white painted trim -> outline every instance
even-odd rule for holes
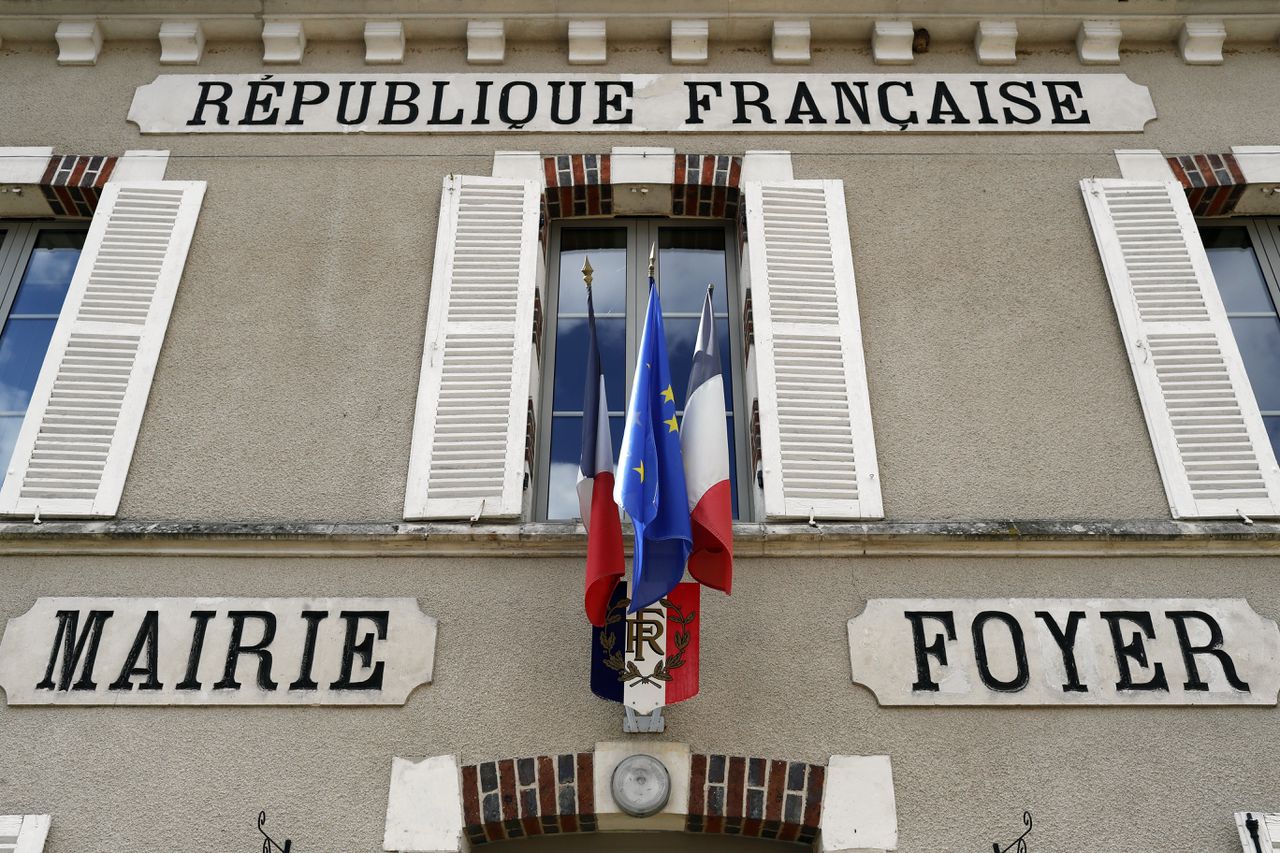
[[[1280,146],[1232,146],[1232,150],[1247,184],[1280,183]]]
[[[1192,65],[1215,65],[1223,63],[1223,47],[1226,36],[1226,30],[1222,20],[1186,20],[1181,30],[1178,39],[1179,50],[1185,63]]]
[[[787,21],[780,20],[773,23],[771,47],[772,61],[776,64],[788,65],[809,64],[811,60],[810,44],[811,36],[809,20]]]
[[[678,65],[693,64],[705,64],[708,60],[708,46],[709,24],[707,20],[671,20],[671,62]]]
[[[568,62],[572,65],[591,65],[604,64],[607,59],[607,45],[606,22],[602,20],[570,21],[568,25]]]
[[[632,741],[596,743],[593,759],[594,802],[598,828],[604,832],[612,831],[683,830],[685,826],[690,792],[691,750],[687,743]],[[670,779],[670,791],[668,800],[661,812],[646,818],[637,818],[625,814],[613,799],[611,787],[613,771],[624,758],[637,754],[647,754],[659,760],[667,769]]]
[[[0,183],[11,184],[40,184],[53,153],[52,147],[0,147]]]
[[[537,181],[541,186],[545,187],[546,179],[542,155],[536,151],[495,151],[492,170],[492,177]]]
[[[898,835],[895,797],[890,756],[886,755],[862,756],[832,755],[827,766],[820,823],[821,832],[818,848],[822,853],[880,853],[897,849]]]
[[[415,762],[397,757],[393,758],[382,849],[399,853],[464,853],[471,848],[464,834],[464,818],[461,787],[460,763],[457,755],[439,755]]]
[[[202,25],[199,21],[191,20],[164,21],[160,26],[159,37],[161,48],[160,63],[164,65],[199,65],[202,58],[206,40]]]
[[[100,54],[103,38],[100,26],[96,21],[64,21],[58,24],[55,34],[55,39],[59,47],[58,64],[75,66],[84,65],[95,65]]]
[[[1086,20],[1081,23],[1076,42],[1078,58],[1081,63],[1087,65],[1118,64],[1120,60],[1119,52],[1122,36],[1122,28],[1116,20]]]
[[[975,36],[975,51],[980,65],[1012,65],[1016,63],[1016,45],[1018,30],[1016,23],[1010,20],[994,21],[980,21]]]
[[[0,826],[4,826],[4,832],[7,837],[13,837],[12,830],[16,827],[16,845],[13,849],[15,853],[42,853],[51,823],[51,815],[0,815]]]
[[[1138,149],[1132,150],[1116,149],[1114,153],[1123,179],[1131,180],[1168,182],[1177,180],[1165,156],[1157,149]]]
[[[261,36],[263,44],[263,56],[262,60],[264,64],[300,64],[306,48],[307,38],[303,23],[297,19],[287,21],[270,21],[264,22]]]
[[[875,21],[872,40],[873,61],[880,65],[895,65],[912,64],[914,60],[913,48],[914,28],[910,21]]]
[[[504,24],[501,20],[495,21],[474,21],[468,21],[466,30],[467,52],[467,61],[471,64],[501,64],[505,58],[505,39]]]
[[[143,181],[159,181],[164,179],[170,155],[170,150],[127,150],[118,159],[106,184]]]
[[[405,36],[403,23],[399,21],[368,21],[364,26],[365,60],[366,64],[399,64],[404,61],[405,47]]]

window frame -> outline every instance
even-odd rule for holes
[[[1196,218],[1196,225],[1203,241],[1205,230],[1216,228],[1246,228],[1261,272],[1271,298],[1274,310],[1270,312],[1235,312],[1227,310],[1228,321],[1234,317],[1280,317],[1280,217],[1270,216],[1254,216],[1238,217]],[[1262,417],[1280,417],[1280,409],[1264,409],[1259,406],[1259,412]]]
[[[647,301],[647,277],[641,274],[651,244],[657,245],[660,228],[724,231],[730,354],[734,453],[738,515],[737,522],[754,519],[751,474],[749,470],[749,415],[746,399],[746,354],[743,341],[742,292],[744,286],[737,254],[739,227],[731,220],[670,217],[576,217],[551,221],[548,237],[546,287],[541,362],[543,369],[538,388],[541,415],[538,433],[534,474],[533,520],[556,522],[566,519],[549,519],[551,451],[551,434],[555,414],[553,403],[561,264],[560,260],[561,234],[567,230],[620,228],[626,230],[627,272],[625,388],[630,392],[630,378],[634,375],[635,357]],[[610,413],[624,414],[626,401],[610,401]],[[655,264],[655,281],[661,293],[661,262]],[[676,317],[699,317],[682,312]],[[663,318],[673,319],[668,311]]]

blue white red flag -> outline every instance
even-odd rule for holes
[[[634,529],[633,582],[629,612],[635,612],[665,597],[681,580],[692,545],[692,538],[676,408],[671,382],[659,296],[651,274],[648,305],[635,370],[614,491],[615,499],[631,518]]]
[[[593,629],[591,689],[600,698],[622,703],[640,714],[649,714],[661,707],[672,705],[696,695],[699,689],[699,583],[679,583],[666,598],[633,614],[626,614],[628,583],[622,582],[615,588],[605,624]]]
[[[720,355],[715,332],[712,292],[709,287],[703,308],[693,357],[680,433],[691,525],[693,549],[688,562],[689,574],[700,582],[729,594],[732,582],[732,501],[723,380]]]
[[[614,480],[612,451],[605,383],[597,339],[592,295],[588,286],[587,300],[588,316],[587,357],[579,472],[576,487],[580,508],[580,517],[588,532],[585,596],[584,605],[589,620],[596,626],[604,626],[612,592],[625,571],[620,516],[613,495]]]

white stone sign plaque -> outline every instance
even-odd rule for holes
[[[1275,705],[1280,687],[1280,629],[1274,621],[1258,616],[1243,599],[874,599],[848,624],[853,681],[870,688],[881,705]]]
[[[1059,74],[506,74],[406,74],[402,73],[163,75],[136,90],[128,117],[144,133],[280,133],[759,132],[1141,132],[1156,115],[1148,89],[1119,74],[1089,74],[1076,71]]]
[[[437,620],[421,613],[413,598],[78,598],[40,598],[26,614],[10,620],[0,641],[0,685],[11,705],[402,705],[415,687],[432,679]]]

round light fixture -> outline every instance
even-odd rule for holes
[[[612,775],[611,786],[613,798],[623,812],[634,817],[648,817],[661,811],[666,804],[670,794],[670,774],[660,760],[646,754],[635,754],[623,759],[616,767]]]

